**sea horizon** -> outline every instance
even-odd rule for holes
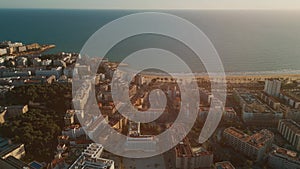
[[[0,13],[3,18],[3,25],[0,30],[4,34],[0,37],[0,41],[10,40],[22,42],[26,44],[37,42],[41,44],[55,44],[56,48],[50,50],[45,53],[74,52],[79,53],[84,44],[93,33],[106,24],[116,19],[129,14],[140,12],[164,12],[176,15],[185,19],[196,25],[207,35],[214,45],[219,54],[224,66],[226,72],[236,72],[240,73],[253,72],[298,72],[300,65],[300,35],[298,32],[300,29],[300,23],[296,21],[300,16],[299,10],[232,10],[225,9],[183,10],[143,10],[137,9],[135,10],[101,9],[13,9],[1,8]],[[124,57],[120,52],[115,55],[109,57],[110,60],[120,62]]]

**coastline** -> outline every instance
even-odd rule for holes
[[[211,80],[219,82],[241,83],[248,83],[260,81],[264,81],[268,79],[278,79],[294,81],[296,80],[300,80],[300,73],[286,72],[282,72],[278,71],[277,73],[256,72],[251,74],[243,73],[229,73],[221,74],[215,73],[210,76],[206,73],[196,74],[192,75],[190,74],[178,73],[172,74],[181,79],[191,79],[189,78],[194,77],[197,79],[201,79],[205,81],[211,81]],[[167,78],[170,76],[169,75],[161,73],[146,72],[145,74],[144,72],[140,75],[144,78],[150,80],[156,78]]]
[[[212,73],[208,74],[207,72],[203,73],[192,73],[194,74],[188,73],[177,73],[179,72],[169,73],[171,74],[182,78],[187,77],[195,76],[197,78],[205,78],[209,77],[209,75],[212,77],[219,78],[225,75],[227,79],[228,78],[260,78],[264,79],[273,78],[280,78],[284,79],[288,78],[295,79],[299,79],[300,81],[300,70],[290,70],[284,69],[286,70],[267,71],[247,72],[227,72],[221,73],[223,72],[217,73]],[[139,73],[142,75],[146,77],[147,76],[158,76],[162,77],[167,76],[169,76],[165,73],[150,71],[146,71]],[[127,72],[136,72],[131,68],[127,66],[123,67],[124,66],[118,66],[119,70]]]
[[[41,46],[41,47],[40,49],[36,51],[32,51],[22,52],[14,54],[14,56],[20,56],[29,55],[36,54],[40,54],[47,51],[48,50],[52,49],[56,47],[56,45],[52,44],[50,45],[45,45]]]

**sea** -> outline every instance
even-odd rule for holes
[[[195,25],[205,33],[214,45],[220,56],[226,72],[231,73],[288,73],[300,73],[300,11],[294,10],[284,11],[286,10],[167,10],[153,11],[149,10],[145,11],[141,10],[84,10],[40,9],[0,9],[0,41],[10,40],[11,41],[19,41],[27,44],[37,42],[41,44],[54,44],[57,46],[46,53],[72,52],[80,52],[83,46],[90,36],[107,23],[126,15],[142,12],[160,12],[173,14],[183,18],[189,21]],[[115,52],[114,55],[108,56],[110,60],[117,61],[122,61],[127,53],[119,53]]]

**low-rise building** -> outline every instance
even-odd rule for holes
[[[5,77],[27,77],[32,75],[31,71],[6,71],[2,73],[2,76]]]
[[[67,110],[64,118],[65,126],[69,126],[73,124],[74,124],[75,120],[75,110]]]
[[[268,130],[265,129],[261,131],[250,136],[237,129],[233,127],[231,127],[225,129],[223,134],[224,140],[225,138],[226,143],[236,150],[240,152],[254,160],[258,161],[262,160],[262,159],[267,152],[271,149],[272,143],[274,139],[274,134]]]
[[[177,169],[191,169],[206,168],[210,168],[213,164],[213,156],[212,152],[210,152],[201,147],[196,150],[192,148],[188,138],[185,138],[184,140],[177,145],[174,149],[175,152],[176,166]]]
[[[226,107],[222,110],[223,115],[222,119],[226,121],[230,121],[235,120],[237,119],[237,115],[235,111],[232,107]],[[210,108],[208,107],[200,107],[199,114],[200,120],[204,122],[206,119],[210,110]]]
[[[8,47],[7,50],[9,54],[13,54],[17,52],[17,47]]]
[[[60,60],[54,60],[53,63],[54,66],[61,67],[65,68],[66,67],[66,63],[64,61]]]
[[[27,164],[18,159],[14,158],[16,157],[10,156],[5,159],[0,158],[0,168],[3,169],[35,169],[33,168],[32,168]]]
[[[18,52],[26,52],[27,49],[26,46],[20,46],[17,48]]]
[[[279,97],[279,98],[283,99],[286,103],[287,104],[293,108],[296,109],[300,109],[300,92],[282,92]]]
[[[13,144],[11,140],[0,137],[0,143],[1,147],[0,148],[0,158],[5,159],[10,156],[12,156],[18,159],[20,159],[25,156],[25,151],[24,144]]]
[[[156,151],[157,149],[157,141],[154,136],[150,135],[142,135],[140,129],[140,123],[131,122],[129,123],[129,127],[128,136],[125,145],[126,152],[127,151],[142,151],[149,152]]]
[[[26,45],[26,47],[28,51],[32,51],[40,49],[40,45],[37,43],[32,43],[34,44]]]
[[[33,169],[43,169],[45,166],[42,164],[36,161],[33,161],[29,163],[29,166]]]
[[[286,114],[286,119],[291,119],[297,122],[300,122],[300,109],[287,109]]]
[[[281,103],[279,99],[273,96],[269,95],[266,93],[265,92],[261,92],[259,95],[259,98],[262,100],[272,108],[272,109],[276,110],[280,110]]]
[[[93,143],[92,143],[83,151],[81,155],[69,168],[70,169],[81,169],[85,168],[92,169],[113,169],[115,168],[114,161],[112,160],[101,158],[101,155],[103,151],[103,146],[99,144]]]
[[[79,65],[77,64],[74,69],[74,73],[75,71],[77,75],[81,77],[82,76],[90,75],[90,66],[88,65]]]
[[[56,79],[54,75],[48,77],[42,76],[36,76],[24,77],[16,78],[12,80],[12,84],[17,87],[26,85],[30,85],[45,84],[49,84],[53,83]]]
[[[281,119],[278,125],[278,130],[281,135],[291,144],[299,151],[300,151],[300,125],[294,121],[289,119],[283,119],[282,121]]]
[[[37,67],[42,65],[42,60],[39,58],[35,58],[31,60],[33,61],[32,62],[33,66]]]
[[[73,139],[77,138],[81,136],[85,135],[84,129],[78,124],[74,125],[73,125],[65,127],[63,131],[62,130],[62,135],[67,136],[68,136]]]
[[[215,169],[235,169],[235,167],[230,163],[232,162],[226,161],[222,161],[224,162],[219,162],[215,163]]]
[[[68,136],[60,135],[62,136],[58,136],[57,140],[58,138],[58,144],[68,144],[70,142],[69,137],[70,136]]]
[[[11,92],[13,88],[14,90],[14,86],[8,85],[3,85],[5,86],[0,86],[0,99],[4,99],[6,95],[6,93],[10,92],[10,90]]]
[[[0,105],[0,124],[6,123],[5,122],[6,117],[5,119],[6,114],[6,110],[7,112],[6,107],[1,107]]]
[[[36,76],[44,76],[48,77],[53,75],[57,78],[55,79],[59,79],[59,78],[62,74],[62,67],[56,67],[58,68],[53,68],[49,70],[42,69],[38,70],[35,71]]]
[[[28,105],[13,105],[15,106],[10,106],[6,107],[7,112],[6,113],[6,118],[8,118],[20,115],[28,112],[29,110]]]
[[[68,68],[64,68],[63,73],[63,74],[69,78],[72,78],[73,76],[73,68],[67,67]]]
[[[4,49],[0,48],[0,56],[7,54],[7,49]]]
[[[5,58],[4,57],[0,57],[0,67],[4,66]],[[1,71],[0,73],[1,75]]]
[[[278,125],[279,120],[283,118],[284,116],[283,112],[278,109],[274,109],[267,104],[263,102],[255,95],[246,90],[237,90],[235,89],[233,93],[235,93],[233,95],[235,99],[240,105],[242,109],[242,120],[248,125],[261,126],[274,127]]]
[[[119,131],[122,131],[124,125],[125,126],[127,123],[127,119],[121,116],[117,115],[116,116],[116,117],[109,118],[109,124],[115,129]]]
[[[247,125],[260,126],[277,126],[278,122],[284,117],[283,113],[279,111],[275,111],[265,104],[261,103],[253,103],[255,104],[245,106],[243,109],[242,115],[242,119]]]
[[[264,92],[261,92],[259,96],[261,100],[262,100],[269,106],[273,109],[277,111],[282,112],[284,117],[288,119],[291,119],[298,122],[299,120],[300,122],[300,91],[299,93],[295,92],[281,92],[278,97],[271,96]]]
[[[3,41],[5,42],[1,42],[0,45],[1,48],[12,47],[17,47],[22,46],[24,45],[20,42],[15,42],[7,41]]]
[[[28,64],[28,59],[25,57],[18,57],[16,60],[17,66],[22,67],[29,65]]]
[[[48,60],[42,60],[41,63],[42,66],[50,66],[52,64],[52,60],[46,59]]]
[[[212,100],[214,97],[212,93],[212,92],[209,91],[205,89],[198,90],[200,91],[200,101],[202,101],[206,104],[210,104]]]
[[[90,95],[91,89],[92,89],[91,82],[88,80],[80,84],[81,86],[76,89],[78,89],[75,95],[75,96],[72,101],[73,101],[74,108],[77,110],[83,110],[87,102]],[[74,88],[76,88],[75,86]]]
[[[273,152],[272,150],[269,154],[268,161],[268,165],[274,169],[296,169],[300,168],[300,159],[297,153],[283,148],[278,147],[274,147]]]

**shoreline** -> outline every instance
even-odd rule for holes
[[[249,83],[261,81],[264,81],[268,79],[280,79],[294,81],[300,80],[300,73],[283,73],[277,72],[279,73],[267,74],[257,74],[259,73],[253,74],[226,74],[225,72],[225,76],[223,76],[219,74],[215,74],[210,76],[207,74],[197,74],[192,76],[191,74],[173,74],[176,78],[183,79],[187,79],[187,80],[192,78],[201,79],[204,81],[228,82],[233,83]],[[160,78],[169,78],[170,76],[166,74],[158,73],[154,73],[149,72],[145,73],[141,73],[141,76],[147,81],[151,81],[151,79]]]
[[[244,72],[232,72],[210,73],[211,77],[216,77],[214,78],[222,77],[224,74],[226,78],[244,78],[248,77],[265,78],[288,78],[286,77],[293,78],[299,78],[300,81],[300,70],[278,70],[276,71],[272,71]],[[209,76],[209,74],[207,73],[178,73],[174,72],[176,73],[169,73],[175,76],[182,77],[182,78],[187,77],[195,76],[197,78],[205,78]],[[162,77],[169,76],[168,74],[159,72],[149,71],[146,71],[139,73],[143,76],[158,76]],[[122,67],[118,66],[119,70],[127,72],[136,72],[130,68],[126,66],[127,67]]]
[[[27,55],[40,54],[48,50],[52,49],[56,47],[56,45],[52,44],[50,45],[45,45],[41,46],[41,47],[40,49],[36,51],[32,51],[24,52],[13,54],[13,56],[17,56],[15,57]]]

